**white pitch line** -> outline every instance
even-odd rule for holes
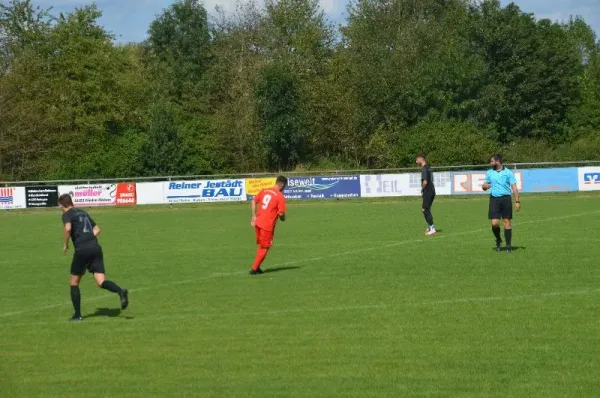
[[[277,264],[270,265],[269,268],[274,268],[321,261],[326,259],[333,258],[365,252],[390,248],[413,243],[421,243],[427,241],[433,241],[444,238],[448,238],[472,234],[487,231],[487,228],[441,235],[434,237],[409,240],[396,242],[391,244],[352,250],[316,257],[291,261]],[[177,285],[197,282],[231,276],[235,276],[248,273],[245,269],[244,271],[235,271],[227,273],[215,273],[205,277],[175,281],[162,284],[133,289],[129,289],[130,292],[137,292]],[[536,220],[532,220],[513,224],[517,226],[529,224],[540,223],[565,219],[600,213],[600,210],[589,212],[579,213]],[[0,318],[18,315],[50,309],[56,308],[71,304],[70,302],[63,302],[63,303],[45,306],[34,309],[10,312],[0,314]],[[87,302],[101,300],[110,296],[108,295],[103,295],[84,300]]]
[[[438,301],[426,301],[415,303],[403,303],[395,305],[383,304],[360,305],[352,306],[318,307],[285,309],[279,310],[236,312],[225,312],[208,314],[189,311],[182,313],[158,316],[131,318],[122,317],[123,321],[135,320],[135,322],[154,322],[161,321],[209,318],[237,317],[244,316],[259,316],[297,314],[352,311],[370,310],[387,309],[396,309],[420,307],[432,307],[440,305],[469,304],[502,301],[516,301],[575,295],[586,295],[600,292],[600,288],[590,290],[581,290],[518,295],[506,296],[472,297]],[[0,328],[8,328],[24,326],[51,325],[65,325],[66,321],[53,321],[51,322],[11,323],[0,326]],[[34,331],[38,329],[31,329]]]

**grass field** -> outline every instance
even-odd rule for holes
[[[255,250],[248,205],[213,205],[173,208],[97,209],[90,212],[101,227],[108,278],[130,289],[131,307],[119,315],[117,297],[97,288],[89,275],[82,282],[84,322],[73,324],[65,321],[72,314],[68,284],[69,257],[61,255],[61,215],[57,212],[0,213],[0,397],[58,396],[63,397],[238,396],[277,397],[352,396],[600,396],[600,195],[571,195],[523,196],[523,210],[515,218],[513,254],[494,252],[485,198],[439,199],[433,208],[440,234],[426,240],[418,200],[288,203],[288,221],[278,227],[275,245],[263,268],[272,271],[256,278],[247,275]]]

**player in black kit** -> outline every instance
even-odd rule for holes
[[[74,207],[70,194],[64,194],[59,197],[59,204],[63,212],[62,218],[64,226],[64,241],[63,252],[68,255],[69,239],[71,239],[75,250],[71,266],[70,293],[74,309],[74,314],[71,320],[76,321],[82,321],[80,305],[81,298],[79,286],[79,282],[87,270],[92,273],[98,286],[119,295],[122,309],[126,309],[128,305],[128,291],[121,288],[113,282],[105,279],[105,273],[102,249],[98,242],[97,237],[100,233],[100,229],[85,211]]]
[[[421,209],[428,225],[428,228],[425,233],[428,236],[432,236],[436,234],[431,208],[436,195],[433,177],[433,173],[430,167],[427,163],[423,155],[418,155],[415,162],[422,167],[421,179],[422,205]]]

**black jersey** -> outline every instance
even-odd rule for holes
[[[76,251],[80,249],[98,246],[98,241],[92,230],[97,225],[86,212],[76,208],[72,208],[62,215],[63,224],[71,223],[71,238]]]
[[[421,181],[427,181],[427,184],[423,192],[424,195],[428,195],[435,194],[435,189],[434,182],[433,173],[429,165],[427,164],[423,167],[421,177]]]

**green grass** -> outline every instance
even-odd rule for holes
[[[90,210],[101,227],[108,278],[131,290],[131,307],[119,315],[90,317],[77,325],[66,322],[72,311],[68,291],[69,258],[61,254],[61,216],[55,212],[0,213],[0,395],[4,397],[58,396],[62,397],[241,396],[313,397],[318,396],[600,396],[600,195],[571,195],[524,196],[522,212],[516,216],[513,244],[520,249],[511,254],[492,252],[493,241],[487,218],[486,199],[438,199],[433,209],[440,235],[426,240],[418,200],[289,203],[288,221],[278,227],[276,243],[263,268],[280,270],[257,277],[246,275],[255,251],[248,204],[239,205]],[[82,281],[83,314],[94,314],[97,309],[117,308],[117,298],[95,287],[88,275]]]

